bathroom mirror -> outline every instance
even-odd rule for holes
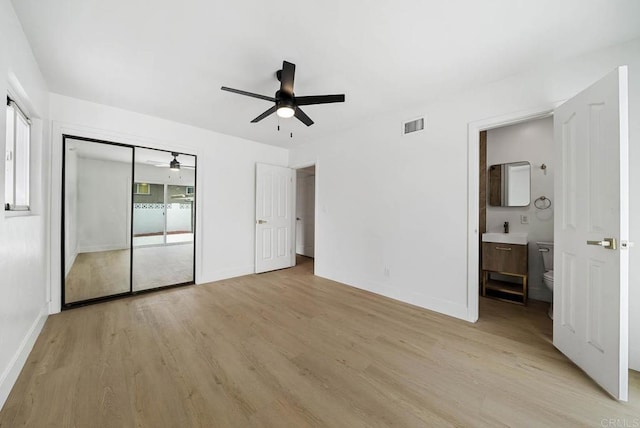
[[[531,166],[529,162],[523,161],[492,165],[489,168],[489,205],[493,206],[514,207],[522,207],[530,205],[530,176]]]

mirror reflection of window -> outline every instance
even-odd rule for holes
[[[135,155],[135,189],[141,191],[134,194],[134,217],[133,290],[137,291],[166,286],[186,283],[194,281],[194,233],[195,213],[193,208],[195,201],[195,156],[166,151],[136,148]]]
[[[137,183],[135,184],[136,188],[135,195],[149,195],[150,193],[150,185],[147,183]]]
[[[164,208],[164,185],[156,183],[136,183],[136,193],[134,193],[133,241],[134,247],[149,245],[165,244],[164,235],[165,221]]]

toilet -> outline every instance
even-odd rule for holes
[[[544,269],[543,280],[544,284],[550,289],[553,294],[554,273],[553,268],[553,242],[536,242],[538,249],[542,259]],[[553,319],[553,303],[551,303],[548,314],[551,319]]]

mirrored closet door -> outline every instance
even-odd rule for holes
[[[102,300],[164,287],[194,283],[195,261],[194,263],[196,157],[188,154],[143,148],[77,137],[63,136],[63,262],[62,307],[66,308]]]
[[[133,291],[138,291],[178,284],[194,282],[195,168],[195,156],[151,149],[135,148],[135,165],[133,227]]]
[[[131,203],[133,148],[72,138],[64,138],[64,201],[63,218],[64,240],[64,272],[63,305],[98,299],[130,292],[131,263],[130,242],[132,207]]]

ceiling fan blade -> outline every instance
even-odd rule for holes
[[[306,125],[311,126],[314,122],[311,118],[304,113],[300,108],[296,108],[295,113],[295,117],[297,118]]]
[[[275,98],[267,96],[244,91],[222,86],[221,90],[239,94],[268,101],[275,102],[276,100]]]
[[[273,106],[251,121],[251,123],[256,123],[260,121],[270,115],[277,111],[277,107],[275,106]]]
[[[295,64],[283,61],[282,71],[280,76],[281,86],[280,91],[288,95],[293,96],[293,91],[295,71]]]
[[[297,105],[312,105],[316,104],[337,103],[345,101],[345,94],[340,94],[338,95],[330,95],[308,96],[296,97],[295,100]]]

